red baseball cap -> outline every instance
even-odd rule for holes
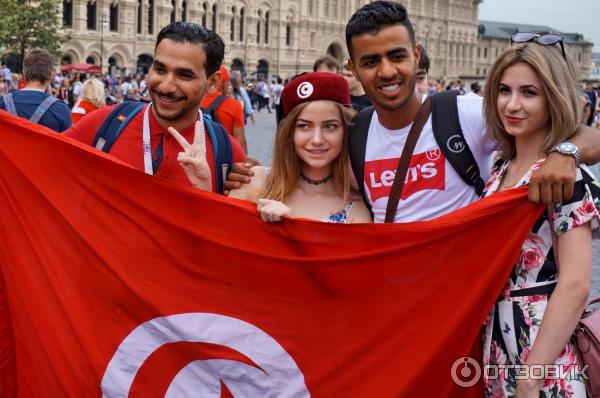
[[[281,98],[283,111],[281,117],[285,117],[294,107],[301,103],[319,100],[329,100],[337,102],[347,107],[351,107],[349,88],[348,84],[342,76],[331,73],[319,72],[301,74],[289,82],[282,91]]]
[[[221,77],[221,81],[222,83],[230,80],[230,76],[227,70],[224,66],[221,66],[220,69]]]

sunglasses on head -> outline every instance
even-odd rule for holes
[[[562,51],[563,58],[566,60],[566,55],[563,42],[565,37],[557,34],[538,34],[531,32],[517,32],[512,35],[511,40],[511,45],[515,43],[520,43],[535,42],[541,45],[545,45],[549,46],[559,43]]]

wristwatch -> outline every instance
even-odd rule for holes
[[[580,152],[578,147],[574,144],[570,142],[563,142],[556,145],[549,150],[548,153],[557,152],[563,155],[572,156],[576,162],[576,166],[579,166],[580,162]]]

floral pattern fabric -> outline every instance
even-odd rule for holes
[[[351,201],[341,210],[333,214],[328,217],[321,219],[320,221],[324,222],[335,223],[348,223],[348,214],[349,212],[352,207],[353,202]]]
[[[573,197],[569,200],[547,208],[534,225],[523,245],[521,251],[503,291],[490,313],[485,323],[483,365],[502,365],[498,371],[485,374],[485,396],[489,398],[514,397],[516,392],[516,370],[509,366],[523,364],[526,360],[540,328],[549,297],[558,279],[558,271],[553,244],[555,237],[585,223],[591,222],[593,236],[598,237],[600,214],[600,185],[586,166],[578,167]],[[585,398],[586,394],[584,382],[573,372],[573,377],[546,379],[539,396],[551,398]],[[486,197],[498,191],[509,162],[500,159],[495,164],[481,197]],[[568,342],[554,364],[562,365],[562,370],[567,373],[579,366],[574,346]],[[515,186],[517,187],[527,185],[531,176],[543,163],[544,158],[533,165],[523,178]]]

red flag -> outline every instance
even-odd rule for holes
[[[0,332],[6,338],[6,325],[12,326],[13,339],[1,339],[0,359],[3,369],[16,365],[15,385],[5,385],[23,397],[94,397],[179,397],[187,395],[249,397],[393,397],[478,395],[475,389],[465,390],[453,381],[468,362],[463,359],[478,336],[482,322],[504,284],[521,245],[540,210],[528,203],[522,190],[502,193],[434,221],[391,225],[339,225],[291,219],[278,224],[263,224],[252,205],[172,184],[144,174],[95,151],[31,124],[2,113],[0,123],[0,259],[6,297],[0,296],[0,310],[5,299],[11,314],[1,313]]]

